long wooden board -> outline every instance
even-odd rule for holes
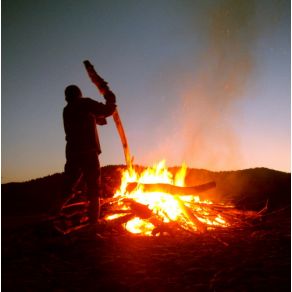
[[[132,167],[132,158],[130,154],[130,151],[128,143],[125,132],[123,126],[122,122],[119,115],[117,108],[113,114],[113,117],[116,127],[118,131],[121,142],[122,142],[123,148],[126,164],[128,169],[131,169]]]
[[[121,140],[124,152],[125,159],[128,169],[132,169],[132,160],[128,143],[124,129],[120,116],[117,109],[116,109],[114,113],[113,114],[113,118]],[[93,65],[87,60],[83,62],[89,76],[91,80],[96,86],[100,93],[104,96],[108,93],[111,92],[107,82],[100,76],[99,76],[95,70]]]

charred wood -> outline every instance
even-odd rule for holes
[[[162,192],[167,193],[173,195],[195,195],[216,187],[216,183],[212,181],[201,185],[193,186],[188,186],[182,187],[169,184],[160,183],[154,184],[142,184],[134,182],[133,183],[129,183],[126,190],[130,193],[136,189],[136,188],[141,186],[142,187],[144,192]]]
[[[124,202],[130,207],[132,212],[138,217],[142,219],[146,219],[152,216],[153,214],[153,213],[148,207],[148,206],[142,204],[135,201],[131,199],[126,199],[122,201]]]

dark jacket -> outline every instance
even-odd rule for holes
[[[83,98],[78,98],[73,101],[69,102],[63,111],[63,116],[64,128],[66,136],[67,145],[66,146],[66,153],[80,153],[90,151],[96,151],[99,155],[101,152],[100,146],[96,124],[101,124],[97,121],[105,120],[102,124],[106,123],[105,118],[113,114],[116,107],[115,104],[104,104],[91,99],[82,97]]]

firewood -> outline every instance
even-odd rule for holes
[[[125,215],[121,217],[119,217],[108,222],[112,226],[116,226],[121,225],[128,222],[129,221],[135,217],[135,214],[130,213],[130,214]]]
[[[80,201],[82,202],[71,203],[73,204],[64,205],[62,208],[62,210],[76,208],[84,207],[88,207],[89,204],[88,201]]]
[[[212,181],[201,185],[193,186],[188,186],[182,187],[169,184],[160,183],[154,184],[144,184],[135,182],[131,183],[128,184],[126,191],[130,193],[138,187],[142,187],[144,192],[160,192],[167,193],[171,195],[181,195],[179,196],[188,195],[195,195],[199,193],[203,192],[216,187],[216,183]]]
[[[88,205],[89,205],[87,201],[86,202],[84,201],[85,202],[80,202],[74,203],[67,205],[63,206],[59,213],[60,216],[65,216],[63,217],[69,218],[78,214],[85,214],[88,210]]]
[[[186,206],[184,204],[182,200],[178,197],[176,197],[176,199],[178,202],[186,217],[194,223],[200,232],[205,232],[206,230],[206,226],[194,215],[192,210]]]
[[[131,210],[123,210],[117,209],[119,210],[107,210],[104,212],[106,216],[111,215],[127,214],[131,213]]]
[[[152,235],[155,236],[159,234],[161,235],[165,233],[166,233],[172,236],[175,236],[175,229],[173,225],[169,223],[164,223],[157,225],[152,231]]]
[[[142,204],[135,201],[131,199],[126,199],[122,201],[127,204],[131,209],[132,213],[136,215],[138,217],[142,219],[146,219],[152,216],[153,214],[153,213],[148,207],[148,206]]]

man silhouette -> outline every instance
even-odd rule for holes
[[[101,151],[97,129],[96,125],[102,125],[106,124],[106,117],[112,115],[116,107],[114,97],[107,99],[105,104],[96,101],[90,98],[83,97],[80,89],[75,85],[70,85],[65,90],[65,100],[68,102],[63,111],[63,119],[66,138],[66,162],[64,172],[64,195],[66,199],[75,192],[75,188],[82,177],[87,187],[87,195],[89,202],[89,217],[90,223],[96,223],[99,216],[99,201],[101,193],[100,184],[101,180],[101,176],[99,160],[99,155]]]

